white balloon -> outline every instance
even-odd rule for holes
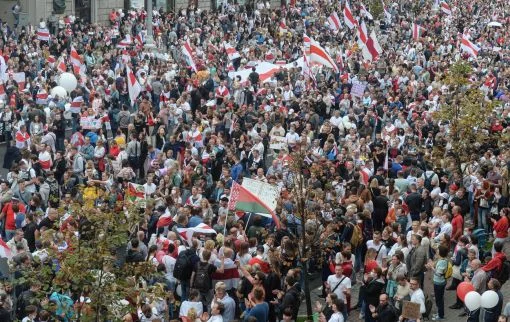
[[[498,303],[499,302],[499,298],[498,294],[494,291],[490,290],[484,292],[481,296],[481,307],[489,309],[495,307]]]
[[[62,73],[59,79],[59,85],[64,88],[67,92],[70,92],[77,88],[77,80],[75,76],[73,74],[69,73]]]
[[[52,97],[54,97],[58,96],[59,98],[63,98],[67,97],[67,92],[65,88],[61,86],[57,86],[50,90],[50,92]]]
[[[469,311],[474,311],[480,308],[481,306],[481,296],[478,292],[474,291],[470,291],[472,292],[467,293],[464,300],[465,306],[467,307]]]

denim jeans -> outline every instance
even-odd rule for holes
[[[436,305],[437,306],[438,314],[439,318],[444,318],[444,296],[446,283],[442,285],[434,284],[434,293]]]
[[[490,208],[485,208],[479,207],[478,210],[478,228],[481,228],[487,230],[488,227],[487,222],[487,215],[489,215],[489,212]]]
[[[181,286],[181,302],[188,300],[189,285],[189,281],[182,281],[180,282]]]

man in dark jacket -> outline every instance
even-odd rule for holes
[[[139,241],[136,237],[131,240],[131,247],[128,251],[126,258],[126,263],[133,263],[146,261],[142,253],[139,248]]]
[[[398,316],[396,312],[396,309],[389,303],[388,296],[387,294],[381,294],[379,297],[379,304],[372,312],[372,307],[371,309],[372,313],[372,317],[377,321],[391,322],[395,322],[398,321]]]
[[[9,146],[7,147],[4,158],[3,167],[5,169],[9,169],[12,167],[13,163],[18,163],[22,158],[20,150],[16,147],[15,142],[16,141],[11,141]]]
[[[278,298],[282,301],[278,304],[279,312],[283,312],[287,308],[291,308],[292,312],[292,319],[296,322],[301,301],[300,296],[300,292],[297,288],[297,284],[294,276],[288,275],[285,280],[286,288],[285,293],[281,292],[278,294]]]

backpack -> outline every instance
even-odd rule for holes
[[[350,243],[352,246],[354,248],[358,246],[362,243],[363,239],[361,228],[360,229],[359,225],[353,225],[353,229],[352,236],[350,242]]]
[[[206,263],[198,262],[197,265],[193,283],[193,288],[197,289],[201,291],[205,292],[209,290],[211,286],[209,272],[209,263]]]
[[[181,280],[189,280],[191,276],[192,270],[192,263],[191,259],[192,255],[192,250],[185,250],[187,251],[182,251],[178,256],[176,260],[173,272],[173,275],[176,279]]]
[[[453,273],[453,266],[451,261],[449,259],[447,262],[447,267],[444,273],[444,278],[447,279],[451,277]]]
[[[503,285],[510,277],[510,261],[508,260],[504,260],[502,264],[501,270],[496,275],[497,280]]]
[[[432,182],[432,178],[433,178],[435,174],[433,171],[432,173],[429,177],[428,175],[427,177],[426,170],[423,175],[424,175],[424,186],[427,190],[431,191],[433,189]]]

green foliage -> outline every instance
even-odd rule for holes
[[[45,231],[41,237],[43,243],[51,243],[52,247],[47,248],[50,260],[44,263],[37,262],[35,266],[24,269],[20,278],[15,281],[19,284],[30,285],[37,280],[41,285],[41,297],[48,293],[55,292],[76,297],[82,295],[90,298],[90,303],[76,308],[75,317],[82,321],[117,320],[134,307],[119,305],[121,301],[130,298],[136,302],[141,299],[161,297],[163,293],[162,287],[147,287],[145,282],[155,275],[155,268],[151,262],[145,262],[133,264],[125,264],[119,267],[117,262],[116,251],[123,247],[127,247],[130,235],[135,232],[144,215],[139,209],[131,208],[121,211],[116,211],[107,207],[95,208],[75,202],[69,209],[72,218],[78,222],[78,234],[80,238],[71,233],[68,240],[69,248],[63,252],[59,252],[55,245],[55,231]],[[65,213],[64,209],[59,209],[60,214]]]
[[[384,19],[384,9],[382,4],[380,0],[370,0],[369,3],[369,7],[368,9],[370,13],[371,13],[375,20],[379,20]]]
[[[443,82],[448,88],[448,92],[443,94],[446,98],[446,102],[439,111],[435,112],[433,116],[436,121],[443,123],[449,122],[449,135],[447,139],[450,146],[449,151],[456,168],[461,172],[461,165],[470,161],[471,157],[478,147],[489,139],[489,122],[490,116],[495,106],[493,102],[485,99],[485,95],[480,89],[480,84],[471,82],[469,78],[472,72],[472,68],[468,63],[461,61],[451,66],[444,77]],[[445,151],[442,146],[436,146],[434,153],[437,158],[441,159],[445,157]]]

